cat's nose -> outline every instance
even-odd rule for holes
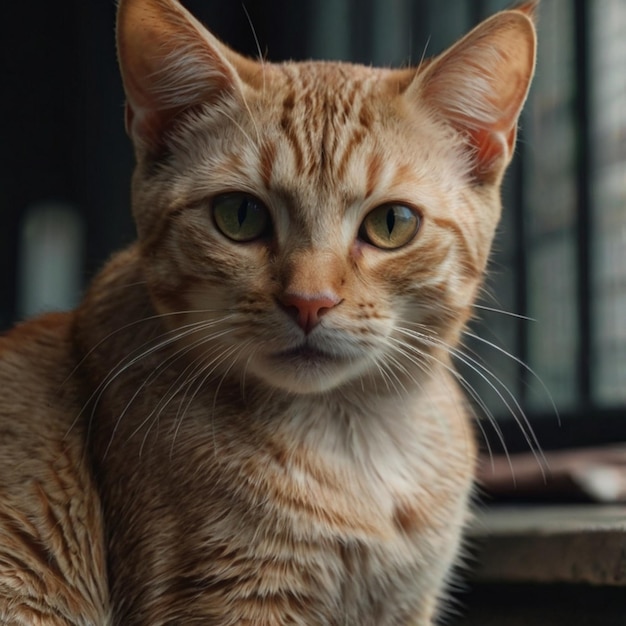
[[[305,334],[309,334],[319,322],[321,317],[331,309],[338,305],[342,301],[335,294],[327,293],[310,295],[306,294],[284,293],[279,299],[280,303],[285,311],[294,318]]]

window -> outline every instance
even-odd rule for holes
[[[591,363],[592,369],[590,385],[594,402],[601,406],[623,405],[626,401],[626,69],[626,4],[621,0],[603,0],[589,5],[591,50],[590,63],[590,163],[589,172],[592,219],[590,244],[592,255],[590,299],[592,303]]]
[[[504,309],[529,317],[530,321],[491,315],[481,334],[488,328],[501,337],[503,345],[530,366],[537,376],[518,363],[495,369],[523,406],[543,446],[584,445],[626,438],[626,429],[618,415],[626,400],[626,72],[626,4],[620,0],[600,0],[595,3],[556,0],[540,4],[538,65],[536,79],[523,119],[517,162],[509,182],[501,237],[496,243],[494,292]],[[491,394],[490,407],[495,414],[502,414],[502,402]],[[520,428],[506,443],[516,440],[519,447],[525,446]],[[558,410],[562,424],[558,425],[553,402]],[[493,363],[486,350],[480,350],[485,359]]]

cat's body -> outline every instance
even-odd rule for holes
[[[119,36],[121,65],[129,100],[127,123],[138,153],[132,198],[140,242],[114,257],[92,285],[78,311],[25,323],[0,341],[0,621],[4,624],[228,624],[431,625],[466,521],[475,454],[472,426],[448,354],[457,344],[482,277],[499,212],[498,186],[513,145],[516,121],[533,70],[534,32],[526,10],[502,13],[420,72],[383,70],[340,64],[257,64],[231,53],[170,0],[125,0],[120,7]],[[513,89],[493,86],[507,75]]]

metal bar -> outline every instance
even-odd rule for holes
[[[589,28],[589,6],[587,0],[575,0],[575,17],[574,44],[576,69],[575,116],[577,127],[577,160],[576,165],[577,187],[577,217],[576,230],[578,285],[578,306],[579,341],[577,359],[577,374],[579,394],[579,401],[584,408],[592,404],[591,389],[592,329],[591,248],[592,235],[590,169],[590,109]]]
[[[528,269],[529,257],[529,241],[527,220],[524,212],[526,191],[525,171],[524,162],[525,142],[518,137],[515,159],[511,165],[512,191],[512,206],[506,208],[513,211],[513,221],[516,234],[515,242],[514,259],[515,288],[514,292],[515,312],[522,316],[529,316],[529,301],[528,297],[529,283],[529,273]],[[518,377],[519,383],[516,390],[516,394],[522,406],[526,407],[529,387],[528,382],[529,373],[527,368],[521,365],[521,363],[528,363],[529,357],[529,330],[528,321],[520,318],[515,320],[516,327],[515,340],[515,353],[521,362],[518,368]]]

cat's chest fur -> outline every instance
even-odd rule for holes
[[[119,480],[127,489],[116,493],[109,483],[104,489],[104,503],[109,519],[123,519],[131,510],[138,533],[131,522],[111,531],[113,597],[124,594],[136,611],[141,606],[152,622],[208,618],[217,612],[221,624],[228,614],[233,623],[253,623],[265,611],[267,623],[372,624],[403,624],[402,611],[416,615],[424,608],[429,575],[439,576],[431,556],[456,549],[447,532],[452,527],[460,528],[464,521],[463,508],[452,494],[467,493],[471,464],[466,454],[456,469],[458,480],[451,480],[449,451],[424,454],[420,462],[410,458],[407,449],[390,442],[387,451],[358,450],[351,458],[342,445],[313,447],[331,433],[299,442],[288,429],[274,437],[254,430],[224,438],[219,431],[219,422],[181,436],[181,449],[174,441],[169,459],[162,452],[152,458],[149,441],[143,453],[146,463],[135,457],[133,477],[125,478],[132,452],[120,449],[126,463],[120,476],[114,458],[107,464],[110,482]],[[157,476],[160,491],[139,507],[134,494],[145,493],[153,484]],[[132,568],[124,550],[116,546],[133,546]]]

